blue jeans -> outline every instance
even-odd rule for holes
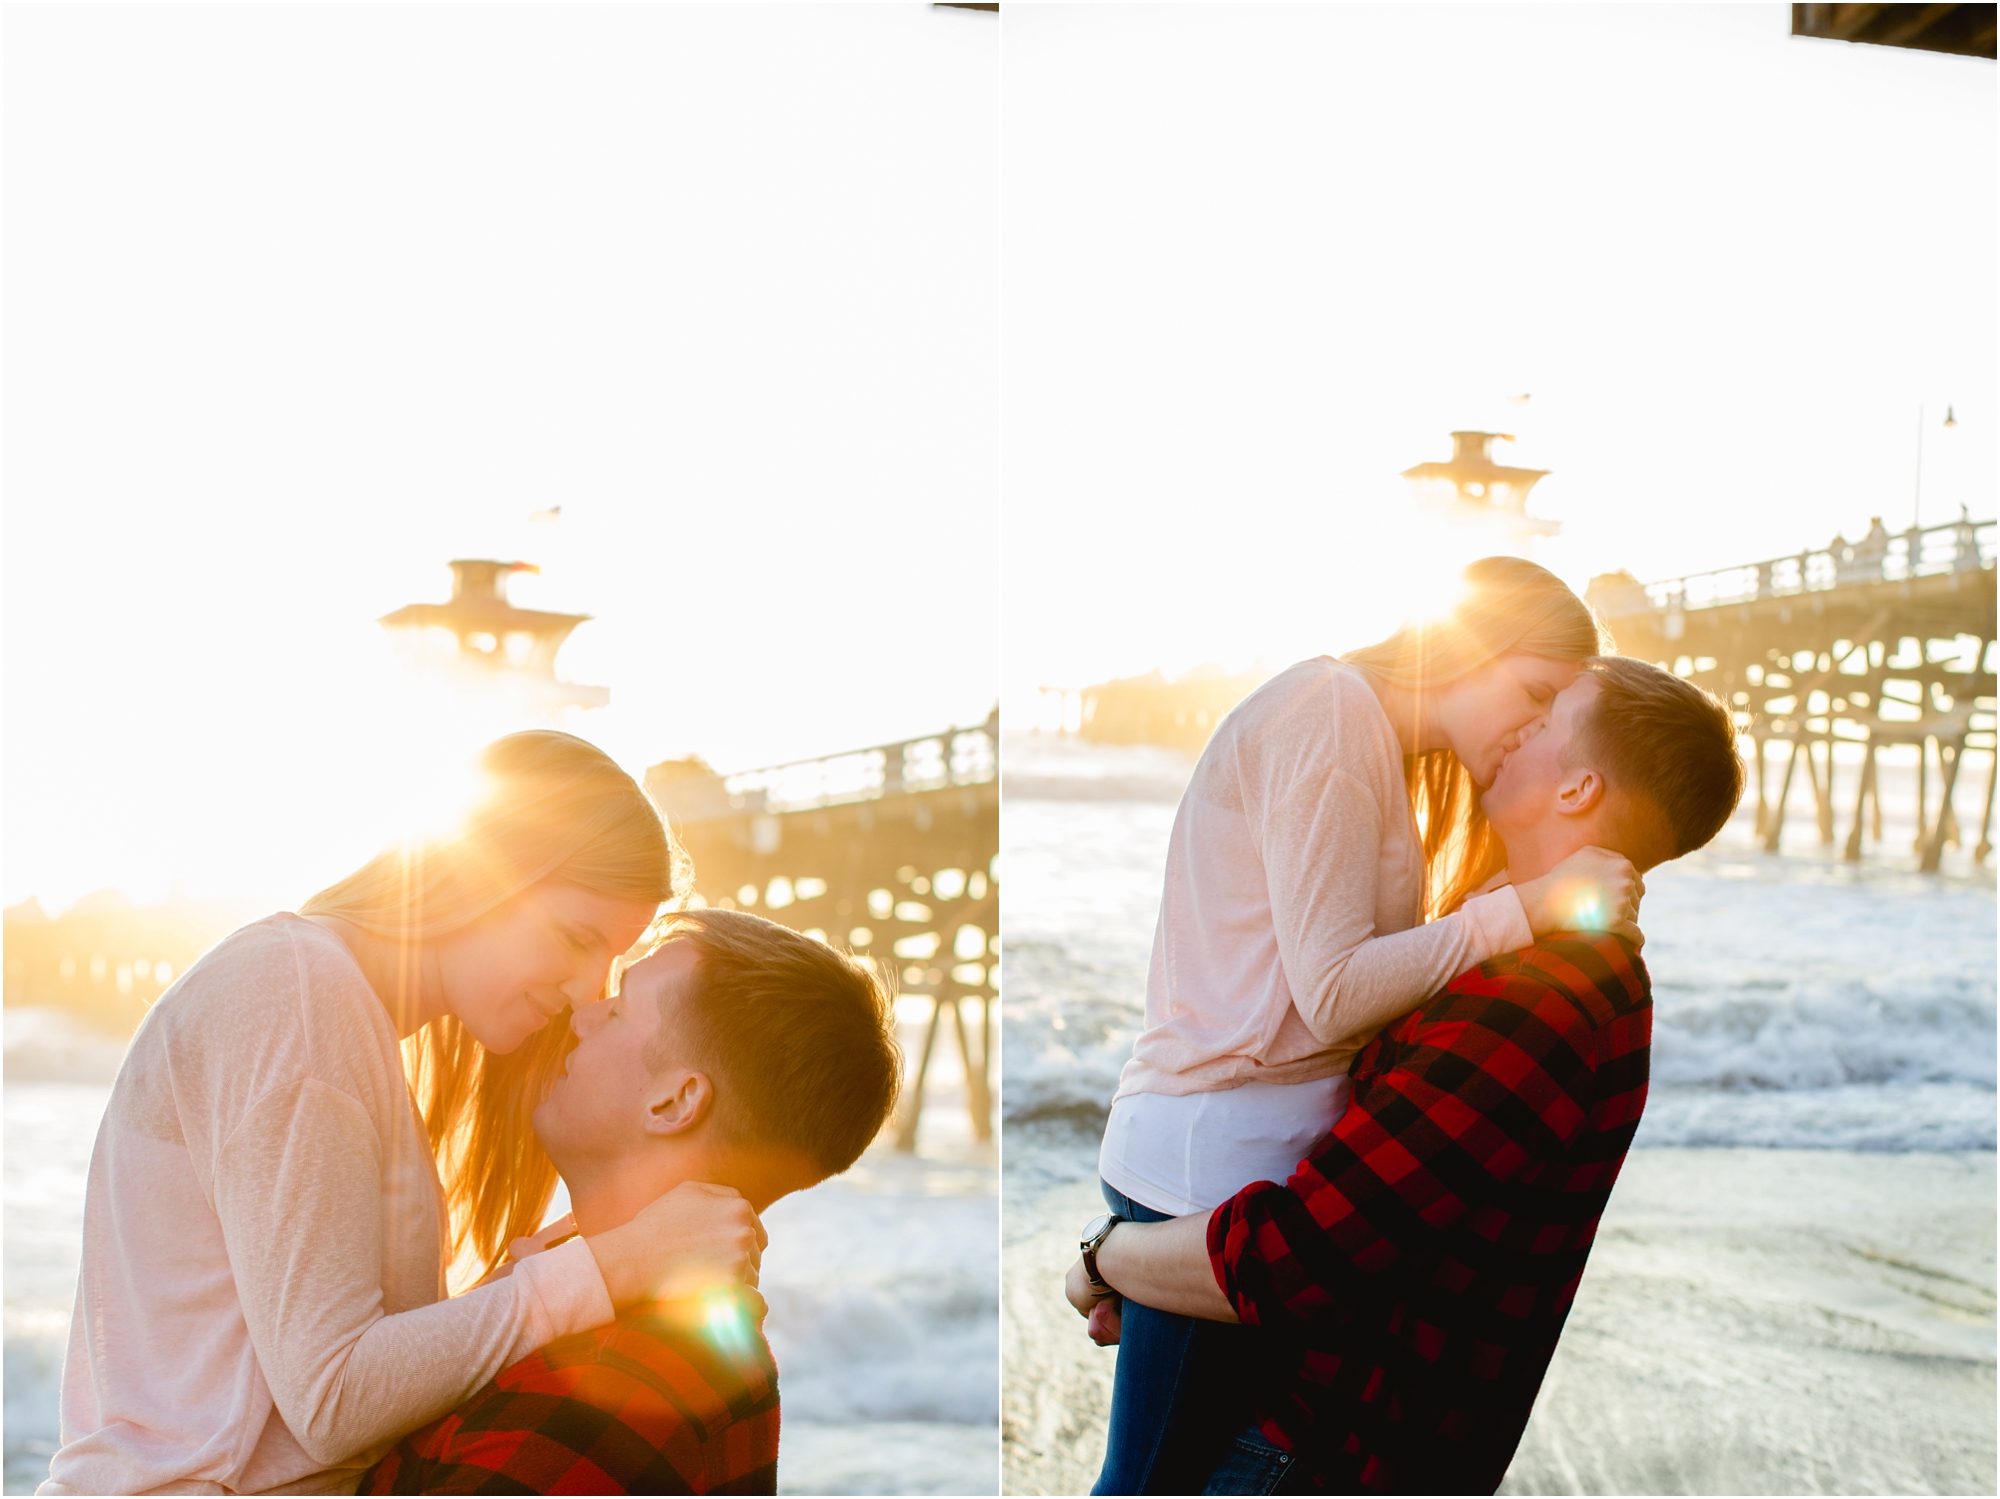
[[[1296,1484],[1288,1484],[1286,1480],[1292,1476],[1293,1457],[1266,1439],[1254,1424],[1237,1435],[1219,1464],[1208,1476],[1203,1495],[1276,1495],[1305,1491]]]
[[[1203,1494],[1210,1474],[1235,1455],[1231,1442],[1250,1423],[1250,1390],[1257,1329],[1164,1312],[1124,1300],[1104,1465],[1092,1493],[1098,1495]],[[1112,1212],[1133,1222],[1158,1222],[1173,1217],[1131,1200],[1106,1183],[1101,1189]]]

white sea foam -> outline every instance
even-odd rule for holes
[[[839,1181],[775,1205],[764,1217],[771,1239],[760,1282],[771,1309],[767,1329],[781,1372],[786,1420],[828,1423],[855,1421],[993,1423],[997,1409],[998,1203],[993,1194],[926,1196],[919,1166],[907,1171],[909,1190],[881,1190],[877,1182],[856,1188]]]
[[[58,1009],[12,1006],[5,1011],[4,1034],[5,1081],[10,1085],[27,1082],[56,1082],[107,1085],[114,1080],[125,1051],[125,1042],[90,1029]]]

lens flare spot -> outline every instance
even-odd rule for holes
[[[739,1298],[730,1292],[719,1292],[706,1297],[703,1304],[703,1320],[707,1337],[717,1347],[733,1354],[740,1354],[750,1347],[752,1335],[751,1323]]]

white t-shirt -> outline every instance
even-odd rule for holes
[[[1175,1216],[1210,1211],[1253,1182],[1287,1180],[1316,1142],[1343,1116],[1352,1093],[1348,1076],[1342,1075],[1290,1085],[1248,1082],[1232,1088],[1182,1095],[1134,1092],[1115,1101],[1108,1121],[1100,1154],[1100,1175],[1108,1184],[1144,1206]]]

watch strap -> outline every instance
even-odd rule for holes
[[[1081,1254],[1087,1279],[1094,1289],[1109,1292],[1113,1289],[1100,1275],[1097,1264],[1097,1253],[1114,1228],[1126,1220],[1117,1214],[1111,1214],[1101,1231],[1081,1244]]]

